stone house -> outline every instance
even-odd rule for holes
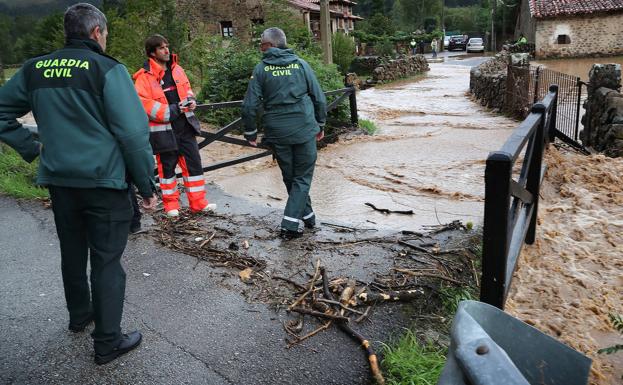
[[[347,34],[355,28],[355,21],[364,19],[363,18],[353,14],[352,7],[358,3],[347,0],[330,0],[329,4],[331,23],[331,29],[333,33],[340,32]],[[309,29],[317,40],[320,38],[320,0],[288,0],[288,3],[294,8],[298,10]]]
[[[537,58],[549,58],[616,55],[623,54],[623,44],[621,40],[623,33],[623,0],[522,0],[520,13],[517,23],[517,34],[523,33],[529,41],[535,43],[535,54]]]
[[[176,0],[180,11],[189,20],[191,27],[191,32],[204,31],[213,34],[219,34],[226,38],[235,36],[243,40],[251,39],[255,25],[264,24],[264,15],[269,5],[267,1],[259,0]],[[356,2],[348,0],[330,0],[330,6],[331,24],[333,33],[340,31],[347,33],[353,30],[355,21],[363,19],[353,14],[352,9]],[[301,17],[316,38],[320,38],[320,9],[319,0],[286,0],[285,2],[293,14]]]

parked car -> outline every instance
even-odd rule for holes
[[[483,52],[484,54],[485,49],[484,45],[483,40],[482,38],[470,38],[468,42],[467,41],[466,50],[468,52]]]
[[[465,50],[466,48],[466,40],[465,36],[461,35],[456,35],[450,37],[448,45],[448,50],[450,51],[458,49]]]
[[[448,49],[450,37],[450,35],[444,35],[444,48],[447,49]]]

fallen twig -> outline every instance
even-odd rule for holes
[[[357,314],[363,315],[364,313],[360,311],[351,308],[337,301],[327,299],[323,298],[318,298],[317,301],[318,301],[331,304],[338,306],[339,306],[343,309]]]
[[[331,314],[321,312],[304,308],[298,307],[294,307],[288,310],[299,313],[304,314],[315,316],[315,317],[324,318],[337,321],[345,322],[349,322],[349,318],[342,316]]]
[[[319,270],[320,268],[320,260],[317,260],[315,271],[313,276],[309,284],[307,291],[301,295],[298,299],[289,306],[289,310],[293,310],[293,308],[303,301],[307,296],[310,293],[314,290],[315,282],[320,276]]]
[[[311,332],[301,337],[297,336],[293,336],[297,339],[293,342],[289,342],[286,348],[290,349],[289,348],[313,336],[324,330],[326,330],[331,325],[333,321],[331,320],[330,320],[318,328]]]
[[[367,339],[365,339],[362,335],[355,331],[345,322],[339,322],[338,325],[345,333],[358,341],[363,346],[367,353],[371,371],[378,385],[384,385],[385,381],[379,368],[377,356],[374,350]],[[327,280],[326,270],[323,266],[321,270],[323,281],[323,291],[326,298],[334,300],[333,296],[329,291]]]
[[[406,246],[419,251],[429,254],[432,252],[422,247],[405,241],[399,240],[398,243],[402,245]]]
[[[366,318],[367,318],[370,310],[372,306],[368,306],[363,314],[355,320],[356,323],[360,323],[362,321]]]
[[[371,207],[373,210],[381,212],[385,214],[392,214],[390,213],[401,214],[412,215],[414,214],[413,210],[391,210],[383,208],[377,208],[374,204],[367,202],[366,201],[365,205]]]
[[[420,298],[424,293],[424,291],[420,289],[414,289],[416,290],[398,291],[391,291],[387,293],[362,293],[358,295],[357,299],[364,303],[372,303],[382,301],[391,301],[395,302],[402,301],[409,301]]]
[[[280,276],[272,275],[271,278],[284,281],[291,284],[301,291],[308,290],[304,286],[288,278]]]
[[[393,269],[393,270],[417,277],[424,277],[437,278],[441,279],[457,284],[461,285],[463,283],[455,279],[439,274],[434,274],[423,272],[418,272],[406,269],[396,268]]]
[[[321,222],[322,225],[325,225],[330,227],[334,227],[340,229],[347,230],[355,232],[360,231],[360,232],[367,231],[378,231],[377,229],[367,228],[358,228],[347,226],[325,222]]]

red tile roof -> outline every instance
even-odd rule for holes
[[[602,12],[623,11],[623,0],[529,0],[530,11],[532,16],[536,18],[546,18],[558,16],[565,16],[589,14]]]

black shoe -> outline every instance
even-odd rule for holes
[[[102,365],[110,362],[114,360],[120,356],[130,351],[139,346],[142,340],[142,336],[139,331],[135,331],[128,334],[123,334],[119,346],[110,353],[105,355],[95,354],[95,363],[98,365]]]
[[[280,233],[280,237],[285,240],[288,240],[298,238],[302,236],[304,232],[296,230],[298,231],[284,229],[282,228]]]
[[[310,222],[304,221],[304,227],[308,229],[312,229],[316,227],[315,221],[308,221]]]
[[[129,229],[130,234],[136,234],[142,231],[142,230],[140,222],[138,223],[134,223],[130,225],[130,231]]]
[[[93,313],[89,313],[89,314],[85,320],[81,322],[75,323],[70,322],[68,328],[71,332],[78,333],[84,331],[84,330],[93,320]]]

